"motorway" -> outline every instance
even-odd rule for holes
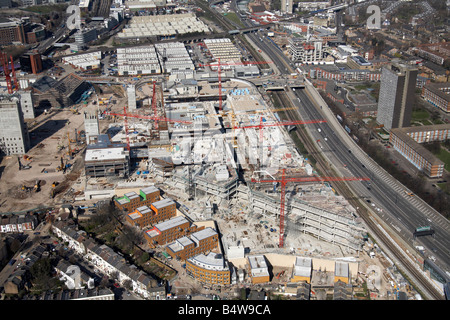
[[[406,188],[393,178],[381,168],[361,150],[334,118],[331,122],[319,124],[309,125],[310,133],[315,141],[320,140],[322,152],[339,173],[342,176],[369,177],[371,182],[355,182],[350,185],[355,196],[360,199],[388,226],[400,236],[402,240],[412,248],[423,245],[426,249],[426,258],[431,258],[444,272],[449,272],[450,258],[450,226],[447,220],[421,200],[407,195]],[[304,90],[298,89],[290,94],[296,97],[291,100],[298,110],[303,120],[329,119],[334,116],[325,104],[319,109],[313,102],[316,98],[311,96]],[[295,69],[287,58],[263,32],[246,35],[271,59],[282,75],[291,73]],[[430,236],[413,239],[413,233],[416,227],[431,225],[435,231],[435,237]],[[244,19],[243,23],[250,27],[250,22]],[[320,127],[321,131],[316,130]]]

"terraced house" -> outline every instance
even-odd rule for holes
[[[150,275],[139,269],[135,266],[128,263],[125,258],[107,246],[96,243],[95,240],[81,236],[79,231],[69,226],[63,222],[58,222],[52,225],[52,230],[60,237],[69,242],[68,246],[78,252],[85,260],[103,273],[114,278],[123,286],[127,281],[130,284],[131,290],[149,300],[164,300],[166,296],[165,286],[158,286],[158,282]]]

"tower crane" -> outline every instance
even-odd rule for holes
[[[336,181],[366,181],[371,179],[363,177],[320,177],[314,176],[308,177],[286,178],[285,173],[286,175],[284,167],[281,173],[281,179],[264,180],[252,178],[251,181],[255,183],[280,183],[281,194],[280,203],[280,224],[279,245],[280,249],[284,247],[284,232],[285,226],[284,222],[285,214],[285,191],[287,183],[296,182],[301,182]]]

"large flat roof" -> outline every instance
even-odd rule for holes
[[[183,216],[178,216],[157,224],[156,223],[155,228],[162,232],[166,230],[171,229],[188,222],[188,220]]]
[[[175,204],[175,203],[172,199],[168,198],[164,199],[163,199],[156,202],[152,203],[152,207],[153,206],[157,209],[163,208],[173,204]]]

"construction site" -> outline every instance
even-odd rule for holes
[[[220,60],[216,64],[202,65],[208,68],[209,76],[193,78],[176,75],[141,75],[134,78],[119,78],[106,82],[91,80],[87,89],[71,107],[39,109],[35,118],[23,120],[29,137],[29,149],[23,154],[6,154],[1,163],[0,206],[1,212],[23,212],[35,208],[68,204],[75,206],[91,207],[99,200],[108,200],[145,187],[156,186],[166,197],[175,201],[180,214],[195,222],[214,221],[223,248],[242,247],[245,253],[293,257],[298,256],[328,259],[350,258],[357,262],[368,256],[367,232],[355,209],[341,196],[336,194],[330,183],[333,178],[321,178],[308,159],[304,158],[290,137],[289,132],[299,126],[322,121],[281,121],[278,113],[286,108],[275,109],[270,100],[263,96],[252,82],[221,74]],[[271,261],[275,275],[284,270],[285,278],[275,277],[274,281],[288,280],[294,265],[277,258]]]

